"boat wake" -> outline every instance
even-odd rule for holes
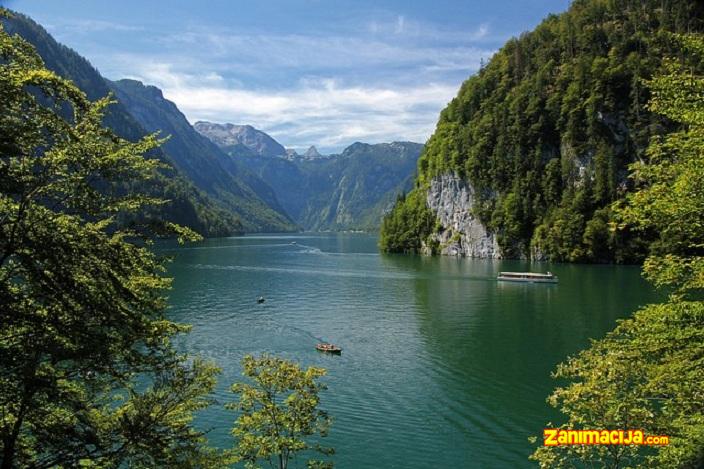
[[[409,274],[396,273],[391,275],[387,274],[381,274],[365,270],[329,270],[275,267],[268,267],[233,265],[192,264],[189,264],[189,267],[206,270],[229,270],[249,272],[262,272],[285,273],[317,275],[336,277],[370,278],[391,279],[396,279],[403,280],[416,278],[416,276]]]
[[[157,252],[176,252],[198,250],[232,249],[251,248],[262,248],[283,247],[291,245],[287,243],[263,244],[259,243],[257,244],[238,244],[218,246],[183,246],[168,248],[164,248],[160,247],[154,250]]]
[[[302,248],[297,251],[297,253],[306,254],[327,255],[327,253],[323,251],[319,248],[312,246],[305,245],[301,244],[296,244],[298,245],[293,245],[300,248]]]

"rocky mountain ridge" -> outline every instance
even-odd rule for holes
[[[269,231],[293,231],[298,228],[287,216],[279,204],[274,192],[266,183],[228,156],[216,145],[196,131],[174,103],[164,98],[162,91],[156,87],[144,84],[139,81],[128,79],[108,82],[118,100],[148,132],[160,131],[164,136],[169,136],[163,147],[171,156],[176,167],[186,175],[199,187],[241,219],[246,231],[254,232]]]
[[[271,186],[284,211],[304,230],[375,230],[379,227],[383,214],[390,210],[397,195],[411,189],[415,167],[423,145],[407,142],[399,142],[376,144],[354,143],[343,150],[340,154],[321,155],[313,145],[302,155],[289,149],[280,157],[268,158],[249,147],[244,149],[221,137],[218,130],[227,128],[227,124],[200,123],[193,126],[216,144],[232,158]],[[263,131],[254,130],[270,138]]]
[[[501,259],[503,257],[498,243],[496,234],[489,232],[482,222],[472,214],[472,208],[475,202],[475,195],[472,186],[455,174],[445,174],[431,180],[430,187],[427,192],[427,205],[436,216],[441,228],[430,235],[429,239],[422,240],[422,253],[427,254],[432,254],[432,246],[438,246],[439,254],[465,257]]]
[[[225,151],[229,151],[241,145],[258,155],[266,157],[285,157],[288,153],[282,145],[267,134],[249,125],[237,125],[229,123],[221,124],[204,121],[198,121],[193,126],[199,133],[205,136]]]

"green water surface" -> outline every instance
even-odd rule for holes
[[[544,401],[556,383],[548,376],[558,362],[588,345],[589,338],[600,338],[637,307],[657,299],[637,267],[555,264],[424,257],[378,254],[375,236],[363,234],[315,234],[255,236],[211,240],[181,248],[162,245],[159,251],[176,257],[169,270],[176,280],[170,296],[170,318],[194,325],[192,333],[181,340],[178,346],[216,361],[223,369],[216,395],[219,404],[199,415],[198,426],[209,430],[210,441],[223,448],[234,444],[229,434],[235,415],[220,405],[234,399],[228,390],[230,383],[241,379],[240,359],[246,354],[265,352],[328,369],[322,406],[336,419],[326,443],[336,448],[335,463],[338,468],[532,467],[527,458],[534,448],[527,437],[541,434],[546,422],[560,418]],[[499,270],[551,271],[559,276],[559,285],[538,285],[496,282]],[[328,356],[313,349],[318,340],[330,341],[344,348],[341,356]],[[266,303],[256,304],[259,295],[266,297]]]

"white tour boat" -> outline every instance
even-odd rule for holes
[[[557,283],[559,278],[550,272],[544,273],[522,272],[500,272],[496,280],[505,281],[537,283]]]

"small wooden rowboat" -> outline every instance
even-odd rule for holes
[[[322,352],[334,354],[341,354],[342,350],[341,348],[335,345],[328,343],[318,343],[315,347],[317,350]]]

